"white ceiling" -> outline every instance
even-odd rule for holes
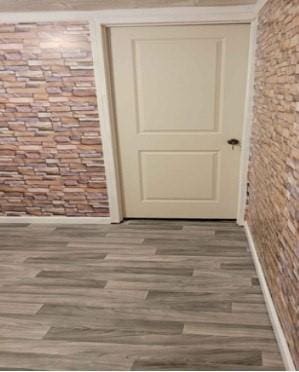
[[[78,10],[85,11],[105,9],[115,9],[142,8],[165,7],[172,6],[170,7],[191,6],[220,6],[243,5],[255,4],[257,0],[0,0],[0,12],[22,12],[39,11],[72,10]]]

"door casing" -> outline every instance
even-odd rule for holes
[[[110,49],[107,30],[113,26],[172,25],[183,25],[196,24],[200,25],[211,24],[232,24],[245,23],[250,24],[250,34],[248,66],[244,111],[242,143],[240,165],[237,221],[238,225],[244,225],[244,221],[247,193],[247,174],[249,154],[249,142],[251,127],[251,123],[254,71],[254,61],[256,41],[256,31],[257,25],[255,9],[243,6],[235,7],[229,7],[197,8],[179,8],[135,10],[119,10],[108,12],[102,17],[96,17],[90,23],[93,54],[95,69],[97,97],[100,116],[100,122],[103,141],[103,148],[110,209],[110,223],[120,223],[123,219],[119,161],[116,134],[116,125],[113,98],[112,81],[109,58],[110,54]]]

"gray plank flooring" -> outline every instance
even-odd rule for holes
[[[32,224],[0,224],[0,370],[239,370],[284,370],[251,257],[248,251],[244,230],[233,222],[212,222],[161,220],[130,220],[118,225],[54,225]]]

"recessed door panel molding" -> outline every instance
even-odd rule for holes
[[[223,39],[213,38],[170,38],[168,39],[144,40],[133,40],[132,45],[135,85],[135,103],[137,114],[137,133],[161,133],[166,132],[177,133],[192,132],[199,133],[203,131],[215,132],[219,129],[220,113],[220,107],[222,95],[221,89],[223,65]],[[189,97],[182,102],[181,96]],[[153,91],[158,93],[153,95]]]
[[[230,138],[242,139],[249,38],[249,24],[229,25],[114,27],[110,28],[111,54],[118,142],[124,210],[125,217],[187,218],[236,218],[237,210],[240,158],[240,144],[233,146],[227,143]]]
[[[154,202],[158,201],[167,203],[180,202],[192,202],[213,201],[217,202],[218,153],[213,151],[209,152],[191,151],[142,151],[140,154],[139,168],[141,184],[140,188],[142,192],[141,199],[144,202]],[[195,179],[193,175],[197,173],[200,169],[200,176]],[[158,184],[155,180],[159,180]]]

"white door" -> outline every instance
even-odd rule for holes
[[[113,73],[115,104],[124,211],[125,217],[190,218],[236,218],[238,193],[240,158],[240,146],[233,147],[226,142],[231,139],[241,139],[245,96],[249,38],[249,24],[233,25],[155,26],[141,27],[114,27],[110,29],[111,55]]]

